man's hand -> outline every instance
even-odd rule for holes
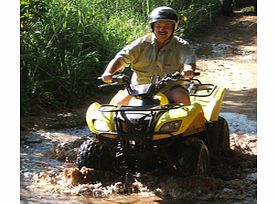
[[[183,70],[181,74],[182,74],[182,75],[185,79],[189,79],[193,77],[194,75],[194,71],[192,70],[185,70],[187,71]]]
[[[182,75],[185,79],[189,79],[193,77],[194,75],[194,67],[191,65],[189,65],[185,64],[184,67],[183,71],[181,73]]]
[[[101,77],[103,82],[107,83],[111,83],[112,81],[112,77],[113,75],[109,73],[106,73],[104,72]]]

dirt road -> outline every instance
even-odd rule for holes
[[[196,42],[200,44],[198,51],[198,67],[201,71],[202,77],[208,81],[225,86],[227,89],[223,105],[223,112],[235,112],[244,114],[256,120],[257,98],[257,90],[256,75],[257,71],[256,62],[256,55],[257,49],[256,45],[257,37],[257,20],[256,16],[238,16],[232,18],[224,17],[218,19],[218,23],[213,27],[203,37],[202,35],[193,39]]]
[[[30,117],[21,119],[21,172],[21,203],[37,202],[44,203],[115,203],[166,203],[184,203],[182,199],[192,203],[230,202],[235,203],[256,203],[257,190],[256,149],[256,118],[257,99],[256,72],[256,38],[257,20],[256,16],[237,16],[232,18],[226,17],[219,18],[210,29],[190,39],[191,43],[196,51],[198,59],[198,68],[201,72],[200,78],[204,81],[226,86],[226,93],[223,104],[222,113],[230,125],[230,138],[232,151],[227,154],[212,166],[213,177],[206,178],[196,177],[185,179],[170,177],[158,178],[151,175],[135,183],[136,194],[126,195],[114,195],[121,190],[118,182],[106,187],[99,184],[91,185],[79,185],[74,187],[70,186],[72,171],[61,173],[64,168],[73,166],[74,154],[76,157],[76,147],[80,145],[76,138],[88,134],[87,129],[76,126],[84,125],[84,116],[86,108],[67,113],[50,114],[43,117]],[[76,127],[76,129],[42,130],[46,128]],[[155,189],[155,184],[161,187]]]

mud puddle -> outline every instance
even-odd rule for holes
[[[46,131],[39,131],[26,133],[21,136],[21,203],[86,203],[90,202],[97,203],[158,203],[162,202],[175,203],[183,203],[187,201],[189,203],[216,203],[220,202],[245,203],[256,203],[257,191],[257,171],[256,167],[257,159],[257,151],[256,122],[249,119],[244,115],[233,113],[222,113],[221,115],[228,120],[230,131],[230,138],[231,150],[223,154],[222,156],[212,163],[211,174],[209,177],[194,176],[186,178],[182,178],[168,175],[161,175],[150,173],[129,175],[128,186],[121,176],[111,172],[98,172],[91,169],[84,168],[80,170],[76,169],[74,163],[78,148],[89,134],[89,130],[85,127]]]

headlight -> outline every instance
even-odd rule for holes
[[[99,131],[106,132],[110,130],[106,122],[101,120],[94,120],[94,126],[95,130]]]
[[[176,121],[174,121],[166,123],[161,127],[160,131],[163,132],[167,133],[174,132],[178,131],[181,125],[182,121],[180,120]]]

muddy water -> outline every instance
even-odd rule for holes
[[[80,127],[68,129],[29,132],[21,135],[21,203],[131,203],[219,203],[223,202],[240,203],[256,203],[257,189],[256,150],[257,144],[256,129],[256,121],[251,120],[244,115],[226,112],[221,114],[228,121],[230,128],[231,151],[227,152],[220,158],[212,164],[212,172],[210,177],[203,177],[195,176],[186,178],[182,178],[166,175],[159,175],[151,173],[133,175],[128,185],[124,185],[123,179],[119,176],[111,172],[94,172],[90,169],[76,170],[74,164],[77,150],[80,145],[89,132],[86,127]],[[80,174],[83,180],[86,178],[94,178],[92,183],[80,182]],[[79,175],[76,181],[76,175]]]

